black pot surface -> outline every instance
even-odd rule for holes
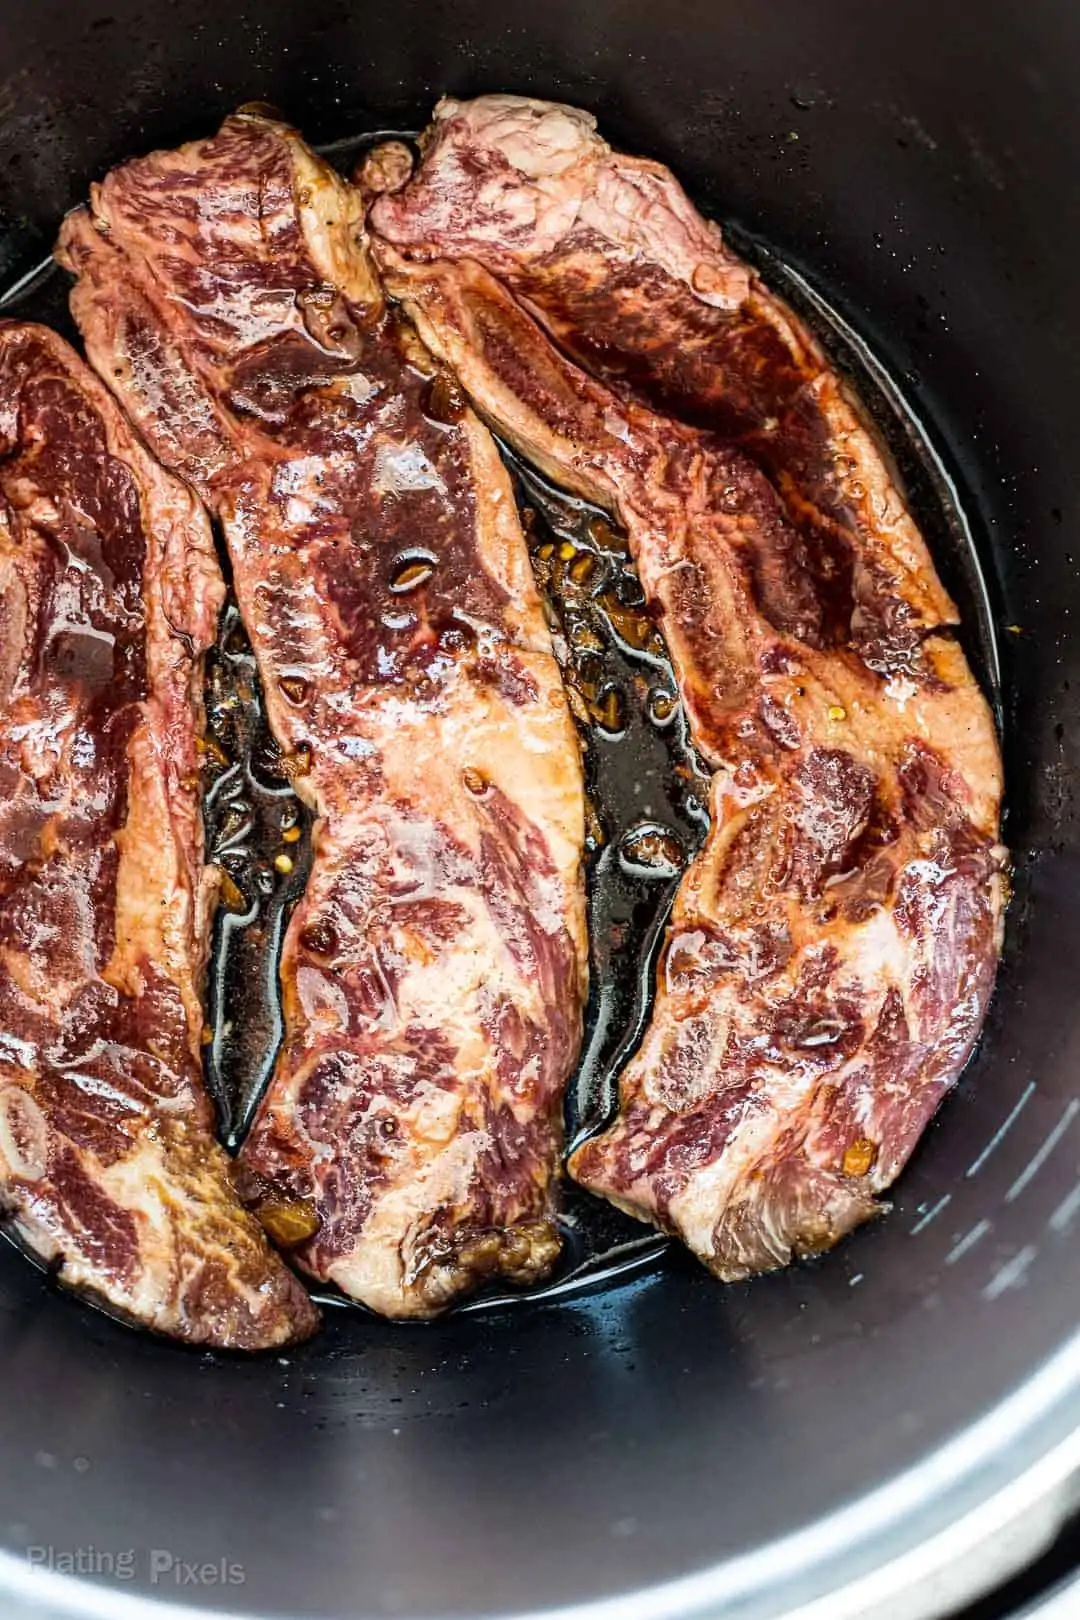
[[[238,1],[0,0],[0,283],[47,253],[60,216],[114,160],[209,129],[237,103],[259,97],[281,106],[314,141],[422,124],[437,94],[510,88],[591,106],[614,142],[670,162],[705,208],[769,243],[848,315],[928,424],[973,525],[1001,655],[1005,751],[1016,890],[1001,978],[982,1047],[898,1188],[893,1213],[814,1265],[727,1289],[677,1255],[618,1285],[544,1304],[499,1308],[413,1329],[332,1311],[321,1339],[285,1357],[245,1362],[188,1353],[137,1335],[53,1291],[14,1252],[0,1251],[0,1583],[115,1616],[132,1597],[261,1616],[485,1616],[630,1597],[642,1615],[707,1607],[722,1614],[773,1615],[847,1580],[984,1499],[1080,1423],[1080,844],[1074,801],[1080,683],[1076,398],[1080,383],[1080,308],[1076,295],[1080,11],[1067,0],[987,0],[977,9],[949,0],[552,0],[526,10],[485,0]],[[941,557],[979,643],[976,600],[956,559]]]

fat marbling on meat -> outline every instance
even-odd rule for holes
[[[742,445],[769,475],[800,544],[799,565],[815,603],[808,631],[818,643],[851,646],[880,672],[901,669],[922,634],[956,618],[876,435],[807,328],[724,243],[718,226],[700,217],[671,173],[659,163],[614,152],[596,131],[593,116],[579,109],[512,96],[489,96],[465,103],[443,100],[424,139],[425,161],[406,198],[387,197],[379,208],[381,227],[415,256],[474,257],[506,285],[568,354],[621,395]]]
[[[682,880],[660,959],[651,1023],[621,1078],[618,1118],[572,1154],[570,1171],[584,1186],[682,1238],[721,1278],[736,1279],[827,1247],[873,1212],[971,1052],[993,984],[1003,902],[999,758],[992,718],[949,628],[956,616],[876,439],[809,337],[696,214],[665,169],[610,153],[587,114],[509,96],[439,106],[415,177],[371,211],[386,282],[489,420],[554,480],[613,511],[625,526],[646,596],[667,639],[695,745],[712,768],[710,836]]]
[[[126,1318],[180,1339],[226,1348],[255,1349],[302,1339],[317,1325],[313,1305],[237,1197],[201,1074],[201,986],[214,884],[203,863],[197,748],[202,654],[212,640],[223,591],[206,515],[185,485],[158,467],[138,444],[113,400],[68,346],[45,328],[8,321],[0,324],[0,1218],[20,1244],[74,1287]]]
[[[285,1037],[273,1078],[240,1156],[248,1194],[273,1229],[300,1236],[293,1253],[304,1270],[388,1315],[431,1315],[489,1276],[533,1282],[548,1273],[560,1246],[551,1201],[562,1141],[562,1092],[579,1046],[586,963],[582,882],[584,814],[580,755],[506,474],[490,436],[399,314],[387,307],[366,252],[362,200],[283,124],[245,113],[228,120],[216,137],[123,165],[94,190],[91,207],[66,221],[60,253],[78,277],[71,302],[91,358],[164,462],[189,478],[221,521],[274,732],[298,791],[317,812],[311,879],[289,925],[282,961]]]

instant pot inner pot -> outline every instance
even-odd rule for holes
[[[185,1352],[128,1331],[56,1293],[14,1252],[1,1251],[0,1584],[116,1615],[131,1597],[257,1615],[492,1615],[637,1594],[647,1613],[696,1607],[764,1617],[836,1587],[983,1500],[1080,1421],[1080,1352],[1073,1343],[1080,1298],[1076,975],[1080,944],[1073,772],[1077,748],[1074,531],[1080,506],[1070,429],[1080,375],[1080,323],[1072,293],[1077,227],[1069,206],[1079,154],[1072,88],[1080,61],[1080,21],[1065,3],[984,6],[975,32],[961,8],[845,0],[748,5],[551,4],[526,16],[476,0],[447,4],[169,5],[0,0],[0,279],[5,285],[47,253],[59,218],[117,158],[210,129],[231,106],[258,96],[282,106],[313,141],[336,142],[365,129],[419,127],[438,93],[508,88],[590,105],[614,142],[669,161],[705,208],[768,248],[876,354],[938,457],[919,451],[914,492],[943,570],[965,609],[965,642],[986,682],[998,641],[1015,893],[999,986],[981,1049],[897,1188],[894,1211],[815,1264],[726,1289],[678,1253],[588,1293],[470,1311],[429,1327],[395,1327],[355,1312],[330,1310],[320,1339],[286,1356],[246,1362]],[[971,525],[974,553],[941,517],[954,494]]]

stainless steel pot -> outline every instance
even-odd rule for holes
[[[1077,296],[1080,12],[1066,0],[988,0],[975,11],[956,0],[668,0],[553,0],[527,11],[491,0],[236,0],[228,7],[205,0],[0,0],[0,278],[9,279],[47,252],[59,216],[114,159],[204,130],[233,105],[256,96],[278,103],[316,140],[420,123],[439,91],[527,90],[593,106],[613,140],[670,161],[706,207],[761,236],[845,310],[924,417],[974,526],[1000,649],[1015,895],[1001,981],[982,1048],[900,1186],[893,1214],[820,1262],[747,1286],[722,1288],[678,1255],[614,1287],[537,1306],[495,1309],[412,1330],[335,1312],[321,1339],[288,1357],[246,1363],[191,1355],[135,1335],[52,1293],[16,1254],[0,1253],[0,1591],[71,1614],[472,1617],[563,1610],[578,1615],[910,1620],[939,1613],[1033,1554],[1067,1507],[1080,1452],[1080,846],[1073,791],[1078,747],[1080,457],[1075,449],[1080,330]]]

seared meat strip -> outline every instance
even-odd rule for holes
[[[594,117],[579,109],[510,96],[491,96],[464,103],[443,100],[423,141],[425,160],[407,192],[381,201],[376,216],[379,229],[414,257],[473,257],[504,282],[567,353],[620,394],[744,446],[770,477],[798,539],[805,588],[816,600],[814,618],[799,629],[815,645],[852,646],[881,673],[902,672],[922,633],[957,620],[879,442],[804,324],[724,244],[718,226],[700,218],[675,178],[660,164],[614,152],[596,132]],[[401,183],[400,167],[385,184]]]
[[[66,344],[41,326],[0,322],[0,1213],[21,1245],[55,1269],[60,1280],[135,1322],[192,1343],[251,1350],[302,1339],[318,1324],[313,1305],[237,1197],[201,1078],[201,986],[214,884],[203,863],[197,745],[202,654],[212,640],[223,590],[205,514],[185,486],[158,467],[135,440],[112,399]]]
[[[507,478],[490,437],[399,314],[387,309],[367,258],[360,198],[282,125],[241,114],[214,138],[124,165],[95,190],[91,210],[71,217],[62,234],[62,258],[79,276],[71,302],[93,360],[164,460],[190,478],[221,519],[274,730],[301,793],[317,813],[312,878],[289,926],[282,965],[286,1035],[273,1080],[240,1156],[251,1197],[306,1270],[388,1315],[431,1315],[490,1275],[528,1282],[546,1275],[559,1250],[550,1192],[560,1159],[562,1091],[579,1046],[586,964],[582,879],[584,815],[580,756]]]
[[[503,171],[482,152],[471,166],[475,190],[449,206],[437,183],[444,150],[434,139],[417,180],[373,210],[379,229],[408,243],[408,258],[384,241],[377,249],[389,290],[404,301],[429,347],[451,366],[486,417],[554,480],[613,511],[626,527],[643,588],[669,643],[695,744],[713,767],[710,837],[682,881],[661,959],[650,1027],[622,1077],[616,1123],[572,1154],[571,1172],[583,1185],[683,1239],[720,1277],[733,1280],[824,1248],[873,1212],[973,1048],[994,978],[1003,894],[998,750],[990,714],[952,637],[932,629],[948,605],[894,487],[886,493],[893,531],[866,567],[887,623],[920,624],[901,665],[884,675],[853,627],[844,645],[822,632],[830,611],[806,533],[795,527],[772,483],[742,449],[619,397],[559,352],[519,301],[477,259],[505,268],[502,252],[470,234],[461,206],[483,221],[490,174]],[[523,205],[506,233],[514,252],[526,252],[535,212]],[[473,260],[435,259],[444,247],[457,254],[466,235]]]

